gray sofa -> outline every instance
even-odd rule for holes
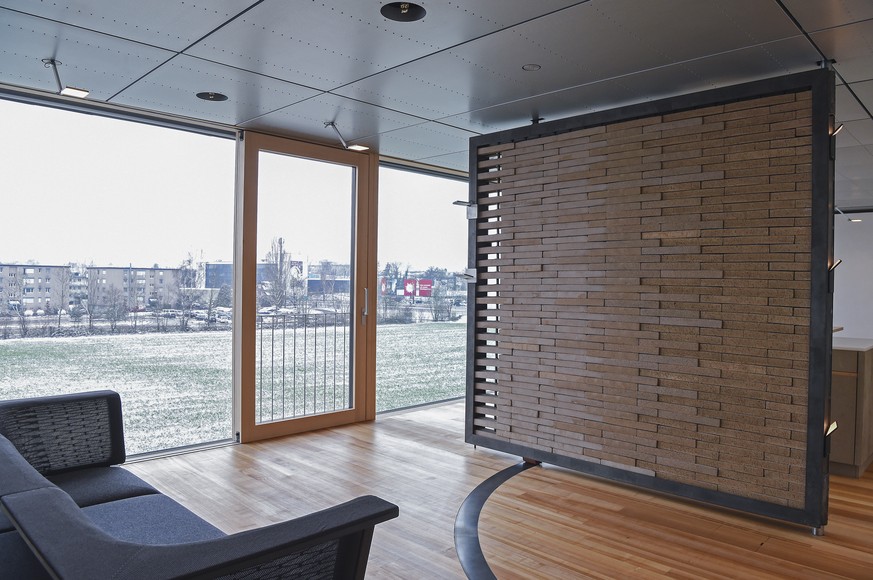
[[[120,395],[110,390],[80,394],[0,402],[0,577],[14,579],[197,578],[364,578],[374,525],[398,516],[398,507],[375,496],[366,496],[293,520],[228,536],[119,465],[125,461]]]

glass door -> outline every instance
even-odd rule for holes
[[[244,214],[241,273],[243,325],[241,337],[241,440],[252,440],[369,419],[367,411],[367,352],[359,337],[367,332],[369,291],[366,270],[359,270],[360,263],[367,260],[368,244],[359,235],[368,230],[369,155],[247,133],[244,145]]]

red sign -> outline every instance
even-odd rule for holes
[[[423,297],[432,297],[433,280],[429,279],[419,279],[418,282],[418,296]]]
[[[404,296],[414,296],[416,288],[416,279],[405,279],[404,282]]]
[[[380,286],[381,290],[381,295],[386,295],[388,292],[388,284],[387,279],[383,277],[381,280]]]

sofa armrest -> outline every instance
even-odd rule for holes
[[[55,488],[43,488],[6,496],[1,499],[3,508],[31,549],[53,576],[67,580],[102,578],[126,578],[130,579],[302,577],[363,578],[374,526],[398,515],[398,507],[375,496],[366,496],[289,521],[212,540],[177,545],[144,545],[116,540],[96,527],[64,492]]]
[[[86,467],[95,467],[121,464],[126,460],[120,396],[115,392],[106,390],[74,394],[14,400],[0,401],[0,434],[4,435],[33,467],[43,474],[50,474]]]

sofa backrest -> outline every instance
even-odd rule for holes
[[[96,391],[94,392],[5,401],[0,401],[0,433],[7,438],[36,470],[45,475],[81,468],[122,464],[126,458],[124,442],[120,396],[112,391]]]

